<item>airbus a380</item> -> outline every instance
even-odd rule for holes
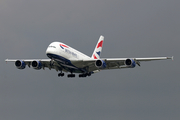
[[[48,47],[46,51],[46,55],[51,59],[7,59],[4,61],[9,62],[15,62],[15,66],[19,69],[25,69],[26,65],[29,67],[32,66],[35,70],[45,69],[45,67],[51,69],[49,70],[54,69],[61,72],[57,75],[60,77],[64,76],[64,72],[69,72],[71,73],[66,76],[69,77],[75,77],[75,73],[79,73],[79,77],[82,77],[91,76],[91,74],[96,73],[102,70],[118,69],[127,68],[133,68],[137,65],[140,66],[140,62],[143,61],[164,60],[169,59],[173,59],[173,55],[172,57],[159,57],[139,58],[100,58],[104,40],[104,36],[100,36],[100,37],[97,44],[91,57],[88,56],[63,43],[61,42],[52,42]]]

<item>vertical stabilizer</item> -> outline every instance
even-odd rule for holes
[[[104,36],[101,35],[95,48],[91,58],[96,59],[100,59],[100,55],[102,50],[104,40]]]

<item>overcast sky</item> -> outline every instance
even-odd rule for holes
[[[0,3],[0,99],[0,119],[3,120],[101,120],[180,120],[180,87],[179,66],[180,58],[179,54],[180,48],[180,0],[28,0],[1,0]],[[47,47],[51,42],[60,41],[90,56],[92,53],[100,35],[105,35],[105,40],[101,57],[143,57],[172,56],[176,57],[174,61],[169,60],[149,62],[142,62],[140,67],[130,69],[103,71],[86,78],[66,78],[67,73],[63,78],[59,78],[56,71],[47,69],[38,71],[28,67],[23,70],[18,70],[13,63],[5,63],[5,58],[24,58],[47,58],[45,52]]]

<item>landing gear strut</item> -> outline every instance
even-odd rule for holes
[[[70,76],[71,78],[76,76],[75,75],[74,73],[73,75],[73,71],[70,72],[72,73],[67,75],[68,79]]]

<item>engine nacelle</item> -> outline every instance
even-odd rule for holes
[[[101,60],[98,60],[95,62],[95,66],[102,69],[106,68],[106,64],[105,61]]]
[[[136,62],[132,59],[126,59],[125,61],[125,65],[126,65],[131,68],[134,68],[136,66]]]
[[[40,61],[32,61],[32,63],[31,64],[34,69],[39,70],[42,68],[42,65]]]
[[[26,65],[25,62],[21,60],[18,60],[15,62],[15,66],[19,69],[25,69]]]

